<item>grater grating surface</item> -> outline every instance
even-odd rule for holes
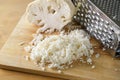
[[[77,7],[77,11],[74,17],[73,17],[75,21],[79,22],[81,25],[85,26],[89,33],[102,43],[105,47],[106,48],[110,51],[115,51],[115,53],[112,53],[112,55],[117,57],[120,56],[120,1],[118,0],[72,0],[75,6]]]

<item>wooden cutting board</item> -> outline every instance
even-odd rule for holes
[[[96,59],[93,55],[93,65],[95,65],[95,69],[93,69],[92,70],[91,65],[76,63],[75,64],[73,68],[70,68],[66,70],[63,70],[61,74],[56,71],[57,70],[48,69],[48,68],[44,71],[40,70],[42,69],[36,66],[30,61],[26,61],[24,57],[24,56],[28,54],[26,53],[23,48],[28,44],[23,45],[25,46],[20,46],[19,44],[24,41],[26,43],[30,42],[32,39],[32,34],[35,33],[38,28],[38,27],[31,25],[33,24],[28,23],[24,16],[23,16],[9,38],[6,43],[1,50],[0,55],[0,66],[1,68],[13,70],[25,72],[37,74],[48,76],[63,78],[68,79],[72,79],[77,80],[75,79],[82,80],[120,80],[120,60],[116,59],[113,59],[112,56],[107,53],[102,51],[102,50],[96,41],[92,41],[92,44],[93,42],[94,46],[97,46],[97,49],[95,49],[95,54],[96,52],[100,54],[100,57]]]

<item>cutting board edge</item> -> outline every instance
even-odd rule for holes
[[[91,78],[81,77],[82,76],[77,77],[70,75],[66,75],[63,73],[60,74],[59,72],[58,74],[54,73],[46,72],[34,70],[25,68],[21,68],[16,66],[15,68],[15,66],[11,66],[4,64],[0,64],[0,68],[2,69],[14,71],[26,73],[38,75],[51,77],[63,79],[77,80],[81,79],[79,80],[96,80],[94,78],[90,79]]]

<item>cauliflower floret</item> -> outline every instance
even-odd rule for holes
[[[75,7],[72,2],[71,0],[36,0],[32,2],[28,5],[26,12],[27,14],[27,18],[29,22],[42,27],[40,30],[42,32],[50,30],[52,33],[55,29],[59,31],[66,25],[70,22],[72,21],[72,17],[74,16],[75,11]]]

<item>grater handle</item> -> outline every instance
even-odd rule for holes
[[[120,41],[118,47],[119,48],[117,48],[115,57],[120,57]]]

